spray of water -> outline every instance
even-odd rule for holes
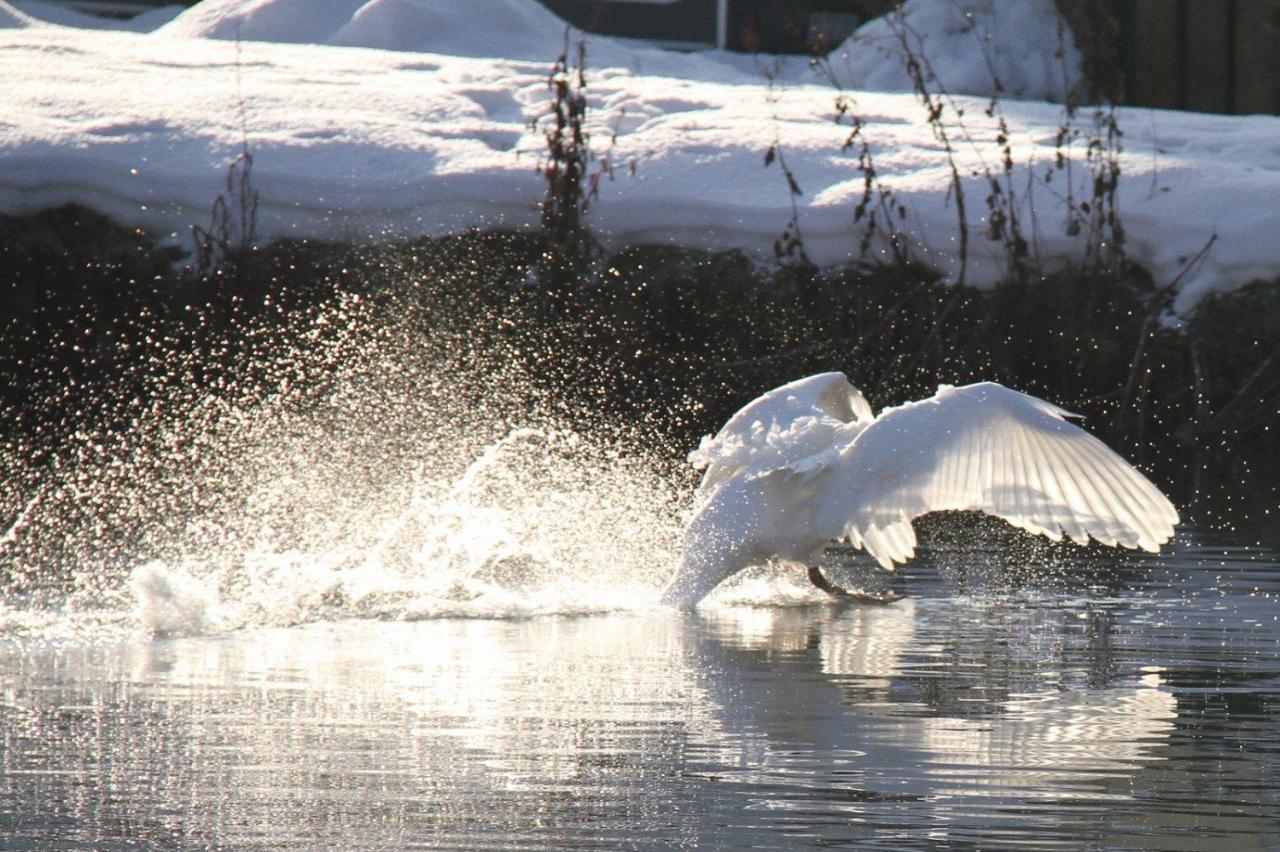
[[[10,586],[0,631],[118,627],[167,634],[209,633],[247,626],[346,618],[504,617],[650,606],[678,557],[682,493],[645,454],[619,440],[589,437],[538,412],[516,368],[447,334],[431,335],[431,318],[405,309],[406,301],[378,305],[347,295],[298,320],[237,372],[196,387],[202,354],[162,352],[145,362],[148,401],[115,428],[79,431],[38,471],[12,451],[3,460],[10,479],[25,493],[0,532],[0,575]]]
[[[588,317],[534,313],[528,328],[556,333],[502,343],[520,299],[486,299],[481,274],[446,251],[437,272],[462,277],[438,288],[390,267],[377,286],[340,287],[303,307],[264,300],[257,312],[198,315],[176,326],[151,311],[137,311],[125,336],[86,335],[96,318],[91,309],[60,333],[68,353],[93,359],[82,340],[115,341],[124,375],[88,383],[66,367],[24,380],[45,395],[26,408],[0,411],[4,418],[38,419],[31,435],[0,440],[0,633],[100,632],[107,627],[180,635],[341,618],[507,617],[648,607],[676,565],[691,486],[687,471],[672,472],[688,447],[654,446],[661,425],[645,419],[644,393],[622,400],[635,423],[614,423],[590,403],[630,393],[625,367],[590,361],[601,382],[584,390],[582,362],[567,364],[564,335],[614,334]],[[936,529],[923,522],[921,564],[967,595],[1082,575],[1074,548],[944,518]],[[744,574],[711,597],[721,604],[806,604],[826,601],[798,571],[768,566]],[[844,586],[882,593],[891,580],[857,554],[826,567]],[[1092,572],[1086,582],[1110,581],[1110,572]]]

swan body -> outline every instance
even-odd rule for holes
[[[846,539],[889,570],[913,557],[917,541],[911,520],[933,511],[968,510],[989,513],[1029,532],[1085,544],[1091,538],[1106,545],[1157,551],[1172,535],[1179,518],[1174,506],[1152,483],[1107,446],[1065,418],[1075,416],[1050,403],[991,382],[956,387],[943,385],[932,398],[885,409],[877,416],[842,373],[832,372],[801,379],[766,393],[735,414],[716,436],[704,438],[689,460],[704,471],[694,515],[685,534],[683,564],[663,594],[664,603],[692,607],[722,581],[742,569],[775,559],[813,564],[831,540]]]

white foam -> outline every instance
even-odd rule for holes
[[[156,560],[136,567],[130,579],[129,586],[135,600],[135,610],[138,623],[147,631],[157,636],[178,636],[203,634],[217,628],[217,595],[208,585],[180,568],[168,567]]]
[[[262,625],[286,625],[345,618],[415,620],[458,617],[511,618],[652,608],[663,581],[678,559],[679,519],[667,490],[640,465],[624,463],[572,433],[520,428],[488,446],[455,478],[442,483],[422,470],[401,501],[367,506],[366,515],[339,528],[325,515],[304,510],[293,501],[315,483],[281,483],[284,490],[267,500],[259,494],[260,528],[269,531],[283,518],[308,518],[292,532],[296,545],[283,547],[270,532],[223,544],[219,553],[198,536],[185,546],[185,555],[167,562],[149,561],[134,569],[129,584],[138,625],[161,636],[189,635]]]

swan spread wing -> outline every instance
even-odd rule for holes
[[[816,528],[848,536],[854,544],[864,547],[886,569],[913,556],[916,542],[912,519],[936,510],[976,510],[995,515],[1024,530],[1061,540],[1064,534],[1077,543],[1086,544],[1090,536],[1105,544],[1155,551],[1172,536],[1178,512],[1155,486],[1103,443],[1064,418],[1069,413],[1042,400],[988,382],[961,387],[943,386],[934,397],[887,410],[839,451],[839,458],[827,467]]]
[[[706,437],[688,459],[697,468],[705,468],[700,490],[705,497],[728,480],[739,477],[755,477],[777,469],[812,470],[835,458],[834,451],[875,419],[873,412],[861,394],[849,384],[843,373],[832,372],[815,375],[781,386],[762,395],[737,412],[714,437]]]

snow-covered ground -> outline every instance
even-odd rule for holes
[[[534,227],[544,184],[536,171],[545,145],[534,123],[548,111],[547,71],[564,42],[563,24],[533,0],[332,0],[208,0],[185,12],[161,10],[136,32],[88,29],[42,4],[0,2],[0,212],[25,213],[69,202],[84,203],[128,224],[185,239],[192,224],[204,224],[246,130],[261,200],[259,226],[263,235],[377,240],[479,227]],[[797,200],[806,251],[816,263],[838,263],[858,255],[853,213],[864,187],[855,154],[841,151],[848,129],[834,122],[836,90],[801,62],[709,52],[683,56],[598,37],[588,41],[590,121],[597,150],[609,149],[616,177],[603,181],[589,221],[608,246],[660,241],[707,248],[742,247],[766,257],[791,216],[791,198],[777,163],[766,169],[763,155],[776,141],[805,193]],[[1181,276],[1179,308],[1189,308],[1206,292],[1280,275],[1280,118],[1212,116],[1126,108],[1118,115],[1125,134],[1119,201],[1131,256],[1163,282],[1173,281],[1215,232],[1219,238],[1206,258]],[[997,67],[1007,89],[1049,96],[1071,76],[1053,78],[1058,37],[1049,2],[1015,6],[1007,0],[961,3],[982,12],[956,20],[928,10],[954,0],[913,0],[916,27],[941,50],[933,64],[952,91],[981,89],[977,68]],[[902,224],[920,258],[953,276],[958,272],[956,215],[945,158],[913,94],[852,91],[881,179],[909,212]],[[1018,187],[1034,249],[1047,266],[1081,256],[1081,238],[1065,234],[1065,172],[1043,181],[1054,160],[1061,109],[1050,103],[1008,100],[1001,106],[1008,121]],[[961,99],[970,142],[957,146],[972,233],[967,281],[991,283],[1005,270],[1001,246],[984,239],[987,183],[973,172],[998,167],[1000,155],[984,98]],[[869,27],[833,54],[833,70],[840,81],[900,87],[891,65],[899,61]],[[1088,198],[1083,142],[1075,143],[1074,191]],[[1016,23],[1012,36],[993,34],[991,20]],[[967,65],[954,52],[966,38],[974,44]],[[1039,40],[1018,42],[1016,32],[1035,30]],[[1018,52],[1009,45],[1034,43],[1040,48]]]

